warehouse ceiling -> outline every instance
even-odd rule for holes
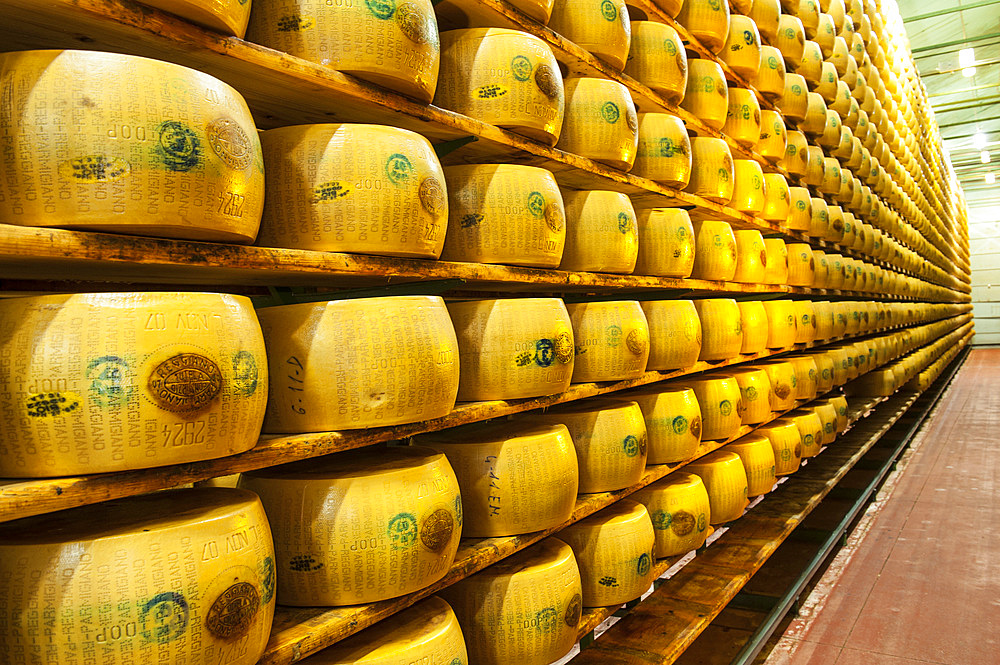
[[[926,86],[946,146],[971,208],[997,208],[1000,204],[1000,0],[897,0],[919,73]],[[959,64],[960,50],[974,48],[974,71]],[[986,173],[994,173],[998,183],[991,185],[985,182]],[[990,163],[982,164],[984,150],[990,154]]]

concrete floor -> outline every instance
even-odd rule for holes
[[[767,665],[909,665],[927,663],[946,665],[1000,665],[1000,349],[974,349],[900,464],[862,520],[767,659]]]

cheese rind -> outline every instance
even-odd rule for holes
[[[566,216],[566,232],[564,248],[559,268],[563,270],[630,274],[634,271],[640,247],[637,215],[628,196],[618,192],[600,190],[590,191],[561,190]]]
[[[740,355],[743,342],[743,335],[741,313],[736,301],[731,299],[707,299],[693,301],[701,323],[702,341],[699,360],[727,360],[735,358]]]
[[[656,559],[681,555],[701,547],[712,531],[709,525],[710,509],[709,497],[704,484],[699,476],[683,471],[677,471],[656,482],[630,496],[646,507],[654,527]]]
[[[624,73],[658,92],[671,103],[678,104],[682,101],[686,89],[688,74],[688,61],[683,43],[676,30],[672,27],[657,21],[631,21],[631,42],[627,61],[624,68]]]
[[[748,482],[748,497],[755,497],[768,493],[774,488],[776,480],[774,452],[768,439],[762,435],[754,434],[749,434],[724,447],[723,450],[735,453],[739,456],[744,467]]]
[[[740,387],[735,377],[727,374],[712,373],[700,378],[688,378],[683,380],[683,385],[694,390],[702,416],[702,440],[727,440],[737,433],[742,423],[744,409]]]
[[[639,113],[639,139],[636,158],[631,170],[632,174],[659,182],[671,187],[683,188],[688,185],[692,171],[692,145],[683,121],[679,117],[665,113]]]
[[[586,0],[555,0],[547,26],[580,47],[590,52],[620,71],[625,66],[630,47],[631,29],[628,11],[624,0],[605,0],[599,3]]]
[[[710,506],[710,524],[715,525],[732,521],[740,517],[748,504],[748,479],[740,457],[736,453],[720,450],[709,454],[686,466],[687,471],[699,476],[705,484],[708,493]]]
[[[678,369],[693,366],[698,361],[702,344],[702,328],[698,312],[693,302],[689,300],[661,300],[659,301],[641,301],[640,305],[645,313],[650,330],[650,353],[647,363],[647,370],[661,370]]]
[[[232,35],[242,39],[246,31],[251,9],[250,3],[240,0],[213,0],[209,2],[190,0],[145,0],[144,4],[172,13],[192,22],[222,33]]]
[[[796,472],[801,464],[802,452],[801,438],[797,426],[788,420],[781,419],[755,430],[761,435],[766,437],[771,444],[775,460],[775,475],[779,477],[786,476]]]
[[[453,409],[459,384],[459,345],[442,298],[431,296],[394,296],[276,306],[258,310],[268,350],[272,392],[264,428],[267,432],[312,432],[396,425],[443,416]]]
[[[659,464],[679,462],[691,459],[696,453],[701,440],[702,430],[702,416],[698,400],[692,389],[679,386],[659,387],[633,391],[614,397],[617,399],[633,401],[639,404],[645,421],[648,438],[647,464]]]
[[[634,269],[634,274],[668,277],[685,278],[691,276],[696,258],[694,227],[687,211],[679,208],[640,209],[637,216],[639,239],[638,255]]]
[[[577,303],[567,305],[574,331],[575,349],[574,367],[572,382],[615,381],[637,378],[645,373],[647,360],[650,352],[649,329],[645,315],[637,301],[601,301],[588,303]]]
[[[624,171],[630,170],[636,157],[638,142],[638,120],[634,104],[627,88],[621,83],[600,78],[580,77],[566,79],[565,84],[566,105],[564,120],[556,148],[604,163]]]
[[[742,417],[742,424],[756,424],[766,421],[771,415],[772,390],[769,377],[763,369],[755,367],[747,368],[734,368],[727,370],[727,373],[735,378],[739,386],[744,410]]]
[[[338,606],[368,603],[396,597],[424,588],[444,577],[453,562],[463,528],[459,483],[445,456],[428,448],[412,446],[352,451],[241,474],[240,486],[259,495],[272,526],[280,585],[277,590],[280,604],[298,606]]]
[[[253,448],[259,434],[268,392],[268,369],[261,329],[248,298],[223,294],[169,292],[54,295],[0,299],[0,355],[6,359],[0,366],[0,468],[0,477],[46,477],[122,471],[226,457]]]

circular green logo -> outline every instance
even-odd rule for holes
[[[407,182],[414,171],[412,164],[408,158],[404,155],[397,153],[390,156],[385,165],[385,171],[388,178],[393,184],[401,185]]]
[[[395,0],[365,0],[365,3],[370,12],[377,18],[385,20],[392,18],[396,10]]]
[[[732,411],[732,403],[728,400],[722,400],[719,405],[720,411],[723,416],[727,416],[731,415]]]
[[[623,449],[627,457],[634,457],[639,453],[640,447],[639,441],[637,437],[633,435],[627,435],[623,442]]]
[[[601,4],[601,12],[603,17],[608,21],[615,21],[618,16],[618,11],[612,0],[604,0]]]
[[[683,416],[676,416],[672,421],[672,428],[675,434],[679,435],[685,433],[688,428],[688,423],[687,419]]]
[[[520,55],[516,55],[511,62],[511,70],[515,79],[519,81],[526,81],[530,78],[532,70],[532,63],[526,56]]]
[[[601,114],[603,118],[607,123],[612,124],[616,123],[619,119],[620,113],[617,105],[609,101],[603,104],[601,108]]]
[[[545,202],[544,196],[540,193],[536,191],[529,193],[527,205],[529,210],[534,217],[538,218],[542,218],[544,214]]]
[[[623,234],[627,234],[633,229],[633,222],[631,217],[624,211],[618,213],[617,220],[618,218],[618,229]]]
[[[677,45],[670,39],[666,39],[664,42],[664,47],[667,52],[670,56],[674,56],[678,53]]]

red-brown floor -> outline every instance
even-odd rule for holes
[[[974,349],[875,502],[767,659],[767,665],[909,665],[920,663],[955,665],[1000,665],[1000,363],[1000,349]]]

